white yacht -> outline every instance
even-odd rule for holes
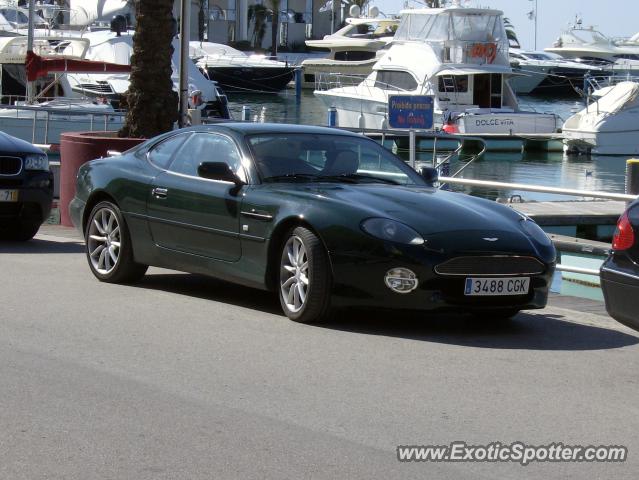
[[[634,155],[639,154],[639,82],[625,81],[614,85],[595,90],[592,95],[593,101],[582,110],[566,120],[562,128],[566,152],[590,153],[604,155]]]
[[[347,18],[345,26],[334,33],[326,36],[320,40],[306,40],[306,45],[311,48],[329,50],[328,56],[320,58],[314,57],[304,60],[301,64],[303,71],[303,88],[315,88],[315,81],[320,73],[338,73],[346,75],[368,75],[372,69],[384,47],[391,42],[400,22],[399,18],[383,18],[358,17],[356,18]]]
[[[221,118],[229,118],[226,96],[217,87],[216,83],[206,78],[194,63],[188,61],[189,75],[189,108],[196,108],[200,110],[202,117]],[[104,30],[86,33],[82,36],[90,41],[90,46],[86,54],[86,59],[96,61],[118,64],[129,65],[133,47],[133,30],[119,33],[112,31]],[[106,98],[117,103],[122,95],[129,89],[129,73],[79,73],[73,74],[69,73],[67,77],[73,91],[79,96]],[[175,90],[178,90],[179,78],[179,49],[178,40],[174,39],[173,43],[174,51],[172,60],[173,70],[172,78]]]
[[[337,76],[330,77],[325,84],[327,89],[319,89],[314,92],[328,106],[337,109],[337,124],[344,127],[381,129],[388,126],[388,96],[402,94],[432,96],[434,101],[434,126],[461,133],[502,135],[544,133],[556,132],[557,119],[554,114],[521,111],[507,80],[513,73],[508,59],[508,44],[501,11],[479,8],[446,7],[409,10],[402,11],[401,23],[387,52],[375,65],[371,74],[355,86],[343,86],[344,82]]]
[[[60,134],[67,131],[118,130],[123,125],[123,116],[108,103],[82,98],[73,98],[73,92],[64,71],[80,68],[99,68],[96,64],[87,67],[84,57],[89,45],[89,40],[80,38],[40,37],[34,39],[34,53],[38,56],[35,62],[40,64],[32,71],[31,94],[28,98],[25,93],[30,70],[26,66],[28,38],[24,36],[0,38],[0,63],[2,67],[0,86],[3,101],[0,105],[0,129],[6,133],[30,142],[44,144],[59,143]]]
[[[514,71],[522,74],[508,80],[515,93],[520,94],[542,93],[547,94],[567,94],[574,93],[582,89],[585,75],[599,76],[608,73],[602,67],[571,61],[550,53],[524,50],[510,48],[509,52],[510,64]]]
[[[575,23],[562,33],[552,47],[544,48],[546,52],[555,53],[565,58],[597,66],[602,66],[607,69],[622,70],[639,70],[639,33],[628,39],[617,40],[608,37],[591,26],[584,26],[579,18]]]

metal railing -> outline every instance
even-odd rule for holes
[[[622,194],[605,192],[562,188],[518,183],[509,183],[449,177],[439,177],[440,184],[453,184],[466,185],[490,188],[499,188],[557,194],[562,195],[607,199],[607,200],[632,201],[638,198],[637,195]]]
[[[86,101],[69,99],[62,101],[57,98],[55,104],[47,105],[2,105],[1,110],[15,110],[15,116],[6,114],[3,118],[11,118],[31,120],[31,143],[50,144],[51,123],[56,122],[82,122],[82,129],[93,131],[99,128],[104,131],[120,129],[126,112],[120,111],[86,107]],[[38,138],[37,132],[43,130],[43,138]]]

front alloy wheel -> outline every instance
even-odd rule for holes
[[[93,208],[88,221],[85,232],[86,253],[92,273],[101,281],[113,283],[125,283],[137,280],[146,272],[147,266],[134,262],[130,235],[123,217],[118,207],[110,202],[100,202]]]
[[[285,314],[292,320],[307,323],[321,321],[328,315],[330,308],[331,273],[327,254],[319,238],[311,231],[303,227],[297,227],[289,233],[283,246],[280,260],[279,293],[280,302]]]

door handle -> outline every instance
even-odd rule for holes
[[[169,189],[158,187],[156,187],[152,189],[152,195],[156,198],[160,199],[164,199],[167,198],[168,190]]]

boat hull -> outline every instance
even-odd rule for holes
[[[284,89],[293,78],[295,69],[292,67],[258,67],[236,66],[206,66],[206,72],[210,79],[216,81],[223,90],[228,93],[276,93]]]
[[[568,153],[588,153],[602,155],[632,155],[639,154],[639,130],[617,131],[608,132],[602,131],[588,131],[564,129],[564,150]]]

